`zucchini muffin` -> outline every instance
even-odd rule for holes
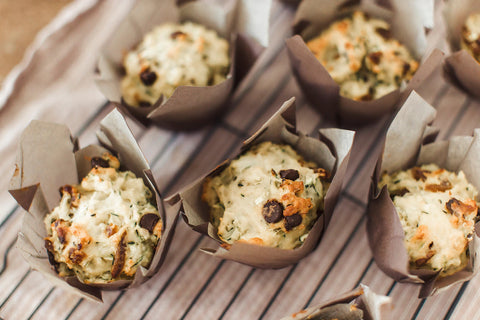
[[[284,249],[292,249],[302,245],[317,218],[317,213],[323,211],[325,194],[329,184],[326,182],[328,175],[324,169],[318,168],[313,162],[306,162],[290,145],[281,145],[270,142],[264,142],[254,146],[234,160],[219,174],[206,179],[203,186],[202,200],[209,204],[211,215],[211,223],[217,228],[220,239],[229,245],[237,241]]]
[[[440,271],[440,276],[446,276],[461,270],[467,265],[469,259],[467,247],[473,235],[478,209],[478,204],[476,200],[478,193],[474,186],[469,183],[462,171],[457,174],[438,167],[435,163],[397,172],[391,175],[384,174],[379,184],[380,188],[386,185],[398,213],[405,235],[404,241],[406,246],[412,268],[421,268]]]
[[[465,49],[471,55],[480,63],[480,13],[474,13],[474,14],[469,15],[462,28],[461,42],[460,44],[462,49]]]
[[[357,11],[350,16],[335,22],[318,36],[307,42],[307,46],[326,69],[335,82],[340,86],[340,95],[356,100],[368,100],[377,99],[399,88],[404,80],[410,80],[418,67],[418,62],[414,60],[407,48],[398,41],[390,37],[390,25],[382,20],[367,17],[364,13]]]
[[[219,37],[216,32],[194,23],[188,22],[183,24],[168,23],[157,27],[147,34],[135,50],[128,52],[124,58],[124,66],[126,74],[121,83],[122,95],[124,101],[129,105],[135,107],[144,107],[152,105],[162,96],[169,98],[178,86],[204,86],[215,85],[225,80],[230,65],[229,52],[229,44],[226,40]]]
[[[60,203],[44,220],[48,235],[45,239],[45,245],[49,253],[50,260],[61,277],[76,275],[79,280],[88,284],[108,283],[117,280],[132,279],[139,267],[148,267],[154,254],[155,248],[161,236],[162,224],[158,211],[152,202],[152,192],[145,185],[143,180],[130,171],[119,171],[120,164],[117,158],[109,154],[105,154],[101,157],[95,157],[91,159],[92,169],[79,185],[66,185],[60,188],[62,196]]]

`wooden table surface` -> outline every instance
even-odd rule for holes
[[[91,302],[54,287],[38,272],[32,271],[15,248],[16,238],[24,212],[6,192],[8,181],[13,171],[14,154],[11,148],[18,142],[18,135],[8,134],[2,125],[0,129],[2,138],[0,154],[4,164],[0,166],[1,184],[0,237],[0,317],[7,319],[276,319],[333,297],[364,283],[378,293],[390,296],[393,300],[392,319],[480,319],[480,276],[455,286],[446,292],[423,300],[417,298],[419,287],[412,284],[397,283],[380,271],[373,260],[367,241],[365,225],[365,212],[372,160],[379,150],[378,142],[386,126],[384,120],[358,130],[348,172],[348,178],[332,220],[317,249],[296,265],[277,270],[260,270],[229,261],[222,261],[197,251],[201,247],[212,245],[212,241],[189,229],[183,221],[179,221],[174,240],[162,269],[156,276],[136,289],[104,293],[104,304]],[[226,115],[216,124],[191,133],[177,133],[154,127],[142,127],[133,121],[127,120],[152,168],[162,193],[168,196],[211,169],[219,162],[237,152],[242,141],[248,137],[268,119],[284,101],[293,96],[297,98],[297,120],[299,129],[314,136],[319,128],[331,126],[304,99],[291,73],[284,45],[284,39],[289,36],[294,9],[281,2],[273,2],[270,45],[247,78],[240,85]],[[441,70],[437,70],[421,87],[417,92],[439,111],[434,125],[441,129],[438,139],[445,139],[457,135],[471,135],[473,130],[480,122],[480,103],[446,82],[442,76]],[[97,98],[97,104],[78,101],[28,114],[8,108],[0,110],[0,118],[3,123],[16,123],[14,129],[22,130],[32,118],[67,123],[75,136],[79,136],[81,147],[96,142],[95,132],[101,119],[112,109],[111,105],[99,98],[99,93],[91,86],[91,94]],[[436,7],[436,27],[429,35],[430,50],[435,47],[446,50],[445,33],[439,18],[440,5]],[[61,107],[76,110],[74,119],[56,110]],[[85,68],[85,73],[91,73],[91,69]]]

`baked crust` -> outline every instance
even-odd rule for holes
[[[404,241],[409,255],[411,268],[423,268],[441,272],[439,276],[447,276],[463,269],[468,264],[468,244],[473,233],[478,211],[478,204],[475,200],[479,192],[467,180],[463,172],[456,173],[440,168],[434,164],[429,164],[394,173],[391,175],[383,174],[379,187],[387,186],[400,219],[405,235]]]
[[[323,200],[328,186],[326,170],[316,170],[316,165],[311,162],[306,162],[289,145],[279,145],[268,141],[254,146],[234,160],[218,175],[209,177],[204,181],[202,198],[210,207],[212,224],[217,228],[220,239],[226,243],[231,244],[237,241],[285,249],[292,249],[301,245],[318,216],[318,212],[323,211]]]
[[[407,48],[398,41],[390,37],[390,27],[388,23],[382,20],[368,17],[363,12],[357,11],[350,16],[335,22],[318,36],[308,41],[307,46],[327,70],[335,82],[339,83],[341,95],[355,100],[368,100],[377,99],[399,88],[403,82],[411,79],[418,67],[418,62],[414,60]]]
[[[45,245],[60,277],[76,275],[83,283],[108,283],[116,280],[133,278],[139,266],[148,267],[153,256],[156,245],[161,237],[162,223],[158,211],[151,200],[153,194],[145,185],[142,179],[136,177],[131,171],[119,171],[120,164],[117,158],[109,154],[91,159],[92,169],[79,185],[67,185],[60,188],[62,196],[60,203],[44,220],[48,235],[45,239]]]
[[[229,45],[227,41],[219,37],[216,32],[198,24],[188,22],[183,24],[177,24],[169,23],[158,26],[145,35],[144,39],[134,50],[127,53],[124,58],[124,66],[126,74],[121,83],[123,100],[130,106],[141,107],[153,105],[162,95],[166,98],[170,97],[178,86],[207,86],[217,84],[225,80],[230,63],[229,58]]]

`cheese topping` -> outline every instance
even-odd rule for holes
[[[324,31],[317,37],[307,42],[308,47],[327,70],[335,82],[340,85],[340,95],[356,100],[368,100],[377,99],[399,88],[403,80],[410,80],[418,67],[418,63],[413,59],[406,47],[390,37],[390,27],[387,22],[379,19],[368,18],[364,13],[356,11],[351,16],[333,23],[329,28]]]
[[[391,175],[384,174],[380,182],[379,187],[386,185],[396,207],[405,235],[404,241],[410,258],[411,268],[427,268],[435,271],[440,270],[440,276],[450,275],[464,268],[468,262],[467,247],[473,233],[479,204],[475,200],[478,194],[474,186],[469,183],[461,170],[458,174],[439,168],[435,163],[398,172]]]
[[[474,13],[469,16],[466,21],[462,29],[461,48],[469,52],[476,60],[480,62],[480,13]]]
[[[121,279],[132,279],[139,266],[148,267],[153,256],[155,247],[161,235],[162,225],[158,211],[151,201],[152,193],[145,185],[143,180],[130,171],[118,171],[119,161],[111,155],[105,155],[101,158],[92,158],[93,167],[87,176],[83,178],[80,185],[64,186],[60,189],[62,196],[60,203],[44,220],[48,236],[45,240],[45,244],[55,263],[60,276],[70,276],[74,274],[84,283],[106,283]]]
[[[227,41],[219,37],[215,31],[208,29],[201,25],[188,22],[183,24],[165,24],[157,27],[147,34],[137,48],[126,55],[124,59],[126,74],[121,83],[123,98],[127,104],[137,107],[149,106],[154,104],[162,95],[168,99],[178,86],[205,86],[217,84],[225,80],[229,66],[229,45]]]
[[[210,205],[212,223],[218,230],[218,235],[224,242],[229,244],[238,241],[285,249],[292,249],[301,245],[307,237],[309,231],[317,218],[317,211],[323,210],[323,201],[328,184],[322,181],[327,175],[324,169],[315,169],[316,165],[311,162],[306,162],[289,145],[280,145],[269,142],[264,142],[253,147],[233,161],[218,175],[207,179],[204,186],[202,199]]]

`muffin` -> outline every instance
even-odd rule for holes
[[[119,280],[131,280],[140,266],[148,269],[162,232],[162,221],[159,213],[152,200],[153,194],[141,178],[137,178],[132,171],[119,171],[120,164],[117,158],[105,152],[101,157],[93,157],[91,161],[92,169],[82,180],[79,185],[65,185],[60,188],[61,198],[59,205],[45,217],[44,221],[48,236],[45,239],[45,245],[48,251],[50,260],[61,277],[76,276],[82,283],[93,284],[108,283]]]
[[[384,174],[379,184],[380,188],[386,185],[391,196],[405,234],[404,242],[408,253],[411,268],[420,268],[438,271],[440,277],[448,276],[464,268],[469,260],[467,249],[473,234],[478,208],[475,200],[478,194],[476,188],[466,180],[465,174],[461,171],[457,174],[441,168],[435,164],[429,164],[390,174]]]
[[[470,53],[476,60],[480,62],[480,13],[474,13],[469,15],[464,24],[462,28],[460,47],[463,49]]]
[[[211,222],[216,229],[220,239],[227,244],[232,244],[236,241],[283,249],[293,249],[302,245],[317,217],[317,212],[322,212],[324,207],[324,197],[329,185],[327,181],[328,174],[324,169],[318,168],[315,163],[305,161],[290,145],[278,144],[268,141],[255,145],[235,159],[217,175],[208,177],[203,184],[202,200],[209,205]]]
[[[229,43],[224,39],[220,38],[216,32],[196,23],[187,22],[182,24],[168,23],[156,27],[144,36],[143,40],[136,48],[125,55],[123,65],[126,73],[121,83],[122,98],[129,105],[135,107],[147,107],[153,105],[162,96],[168,99],[178,86],[208,86],[218,84],[226,79],[230,64],[229,51]]]
[[[318,36],[308,41],[307,46],[329,73],[332,78],[340,87],[340,95],[354,100],[365,101],[377,99],[399,89],[403,81],[410,80],[418,67],[418,63],[412,56],[406,47],[397,40],[390,37],[390,25],[383,20],[369,17],[362,12],[356,10],[353,14],[332,24]]]

